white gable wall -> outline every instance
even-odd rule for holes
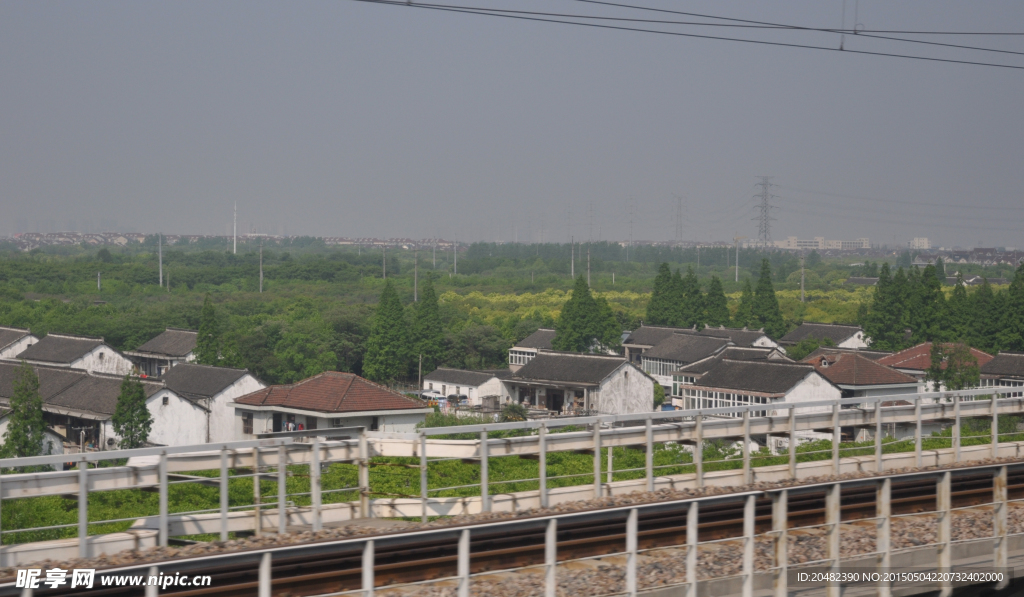
[[[14,359],[22,352],[32,345],[39,341],[35,336],[27,335],[26,336],[16,341],[7,347],[0,350],[0,358],[7,359]]]
[[[499,378],[492,377],[484,383],[477,386],[471,386],[454,384],[449,382],[434,380],[424,380],[422,389],[440,392],[445,396],[452,394],[463,394],[467,396],[470,405],[480,405],[482,402],[480,397],[494,395],[504,397],[509,395],[505,386]]]
[[[783,401],[787,403],[798,402],[808,402],[838,400],[841,398],[841,390],[815,371],[810,373],[787,393]],[[805,409],[798,409],[797,413],[812,412],[831,412],[831,406],[822,406]],[[783,411],[775,411],[776,415],[788,414],[788,410]]]
[[[838,348],[860,349],[868,348],[868,344],[865,340],[863,331],[859,331],[849,338],[838,344]]]
[[[153,418],[153,423],[149,437],[149,442],[171,446],[177,446],[207,443],[207,412],[196,404],[185,399],[168,389],[161,389],[147,400],[147,406]],[[167,405],[163,404],[163,397],[167,397]]]
[[[81,369],[91,372],[105,373],[123,376],[132,372],[134,365],[130,360],[108,346],[100,345],[82,357],[69,364],[70,368]]]
[[[236,415],[233,401],[267,386],[250,374],[245,374],[211,399],[208,405],[210,409],[209,417],[208,438],[203,438],[203,442],[223,442],[244,439],[241,434],[241,426],[240,419],[236,424]]]
[[[589,394],[591,408],[598,410],[601,414],[630,414],[648,412],[653,411],[653,397],[655,381],[633,365],[628,363],[624,363],[604,379],[596,390],[591,390]]]
[[[64,440],[62,436],[48,428],[44,433],[44,438],[42,444],[42,452],[44,455],[48,454],[53,455],[65,453],[63,444]],[[10,416],[4,416],[0,421],[0,444],[3,438],[5,437],[10,420]]]

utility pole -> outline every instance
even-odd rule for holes
[[[454,274],[457,275],[457,261],[458,243],[457,238],[456,238],[454,246]]]
[[[776,195],[772,194],[771,190],[774,185],[770,182],[773,177],[765,176],[761,176],[761,183],[756,183],[755,186],[760,187],[760,192],[753,196],[761,201],[755,208],[759,213],[753,220],[759,221],[758,240],[762,250],[766,250],[771,243],[771,222],[775,220],[771,215],[771,211],[776,208],[770,204],[771,199],[776,198]]]
[[[422,389],[422,354],[419,354],[418,377],[418,389]]]
[[[738,267],[739,251],[739,246],[738,244],[739,240],[746,239],[747,237],[737,236],[733,238],[736,245],[735,270],[735,281],[738,282],[738,273],[739,265]]]
[[[587,277],[588,289],[591,284],[591,256],[590,245],[588,242],[588,248],[587,271]]]
[[[805,302],[804,284],[805,280],[805,255],[801,254],[801,303]]]
[[[261,237],[260,243],[259,266],[259,292],[262,293],[263,291],[263,283],[264,279],[263,268],[263,240]]]
[[[234,202],[233,219],[233,254],[237,254],[237,201]]]
[[[101,291],[101,272],[97,272],[97,287],[98,291]]]
[[[158,232],[158,259],[159,267],[158,265],[159,275],[159,284],[162,288],[163,284],[162,261],[162,234]]]
[[[382,245],[383,265],[383,279],[387,280],[386,279],[386,245]]]
[[[675,240],[677,245],[681,244],[683,237],[683,223],[684,219],[683,214],[683,201],[682,197],[677,196],[675,231]]]
[[[432,268],[436,270],[436,256],[437,240],[435,239],[433,244],[432,251]]]
[[[418,248],[415,252],[414,263],[414,302],[418,302]]]
[[[574,274],[574,270],[575,252],[574,238],[571,237],[571,278],[575,278]]]

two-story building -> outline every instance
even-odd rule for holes
[[[685,366],[712,356],[733,345],[729,339],[689,334],[674,334],[664,339],[655,346],[644,351],[641,357],[643,370],[650,375],[668,391],[672,385],[672,377],[674,372]]]
[[[195,351],[198,335],[197,331],[174,328],[167,328],[164,332],[143,344],[133,351],[126,351],[125,355],[135,362],[140,372],[148,376],[159,377],[176,364],[196,362]]]
[[[518,343],[509,350],[509,368],[513,373],[526,364],[535,357],[540,350],[552,350],[552,342],[556,333],[555,329],[541,328]]]

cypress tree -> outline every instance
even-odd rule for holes
[[[686,293],[685,284],[678,268],[672,277],[672,281],[669,294],[669,314],[668,325],[681,327],[688,326],[687,322]]]
[[[112,425],[115,433],[121,437],[120,446],[123,450],[143,447],[148,439],[153,419],[147,407],[145,393],[141,382],[126,375],[122,382],[120,392],[112,419]]]
[[[754,299],[753,291],[750,282],[749,277],[744,281],[739,304],[733,320],[733,326],[737,328],[745,327],[752,324],[752,307]]]
[[[671,298],[673,283],[673,276],[668,264],[663,262],[659,267],[650,301],[647,306],[645,323],[652,325],[670,325],[672,314]]]
[[[723,326],[729,323],[730,316],[727,301],[721,281],[717,276],[712,276],[708,286],[704,307],[704,323],[708,326]]]
[[[918,275],[916,267],[910,280],[914,295],[911,301],[910,322],[912,333],[913,342],[943,341],[943,318],[945,314],[945,299],[934,265],[928,265]]]
[[[962,274],[958,273],[956,283],[949,299],[946,304],[946,315],[944,319],[944,327],[943,334],[947,339],[962,342],[967,340],[970,334],[971,319],[971,306],[964,282]]]
[[[941,284],[945,284],[947,276],[946,271],[945,273],[944,263],[941,257],[939,257],[934,264],[935,274]]]
[[[892,336],[894,326],[902,328],[894,322],[894,318],[892,306],[893,296],[893,282],[888,263],[883,263],[879,274],[879,278],[873,290],[871,306],[864,318],[862,324],[866,334],[871,340],[871,347],[883,350],[891,350],[894,345]]]
[[[13,391],[9,403],[11,411],[8,416],[8,426],[3,438],[4,444],[0,452],[4,458],[37,456],[42,453],[46,426],[43,415],[42,402],[39,392],[39,380],[32,367],[23,361],[16,371],[13,383]]]
[[[1005,351],[1024,351],[1024,263],[1016,271],[1005,297],[1005,306],[1003,310],[1002,325],[998,335],[998,349]]]
[[[396,291],[388,279],[381,294],[366,343],[366,351],[363,362],[363,375],[371,380],[379,382],[389,382],[394,380],[406,369],[407,345],[408,339],[404,311]]]
[[[412,328],[412,334],[415,351],[412,367],[418,367],[418,355],[422,355],[424,372],[434,371],[441,360],[444,348],[444,332],[439,309],[438,299],[430,277],[426,277],[421,295],[415,306]]]
[[[557,350],[576,352],[587,352],[597,343],[606,346],[615,346],[619,344],[621,330],[618,329],[614,315],[606,301],[595,300],[587,284],[584,276],[580,275],[577,279],[570,297],[563,307],[556,324],[556,333],[552,341],[552,347]]]
[[[761,327],[769,337],[778,338],[786,334],[787,327],[780,310],[778,301],[771,280],[771,268],[769,260],[765,257],[762,261],[760,275],[754,295],[751,310],[754,326]]]
[[[700,285],[692,267],[689,267],[687,275],[681,279],[682,301],[682,321],[681,325],[684,327],[692,327],[696,326],[700,330],[703,326],[703,304],[704,300]]]
[[[195,352],[196,360],[199,364],[212,365],[218,365],[220,344],[220,334],[215,309],[212,303],[209,293],[207,293],[202,308]]]
[[[999,299],[986,278],[983,278],[983,282],[970,296],[970,308],[969,339],[970,345],[986,352],[994,353],[998,348],[998,336],[1001,325],[1001,311],[998,307]]]

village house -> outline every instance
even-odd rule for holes
[[[860,354],[835,352],[806,357],[803,362],[810,364],[821,374],[841,389],[843,398],[886,396],[902,394],[913,394],[918,391],[919,383],[916,378],[883,365]]]
[[[125,351],[125,355],[129,357],[136,365],[139,371],[145,375],[157,377],[161,376],[169,369],[175,365],[182,363],[190,363],[196,360],[194,352],[197,344],[198,333],[193,330],[167,328],[164,332],[143,344],[133,351]]]
[[[39,341],[37,337],[31,334],[31,330],[11,327],[0,327],[0,359],[13,359],[19,354],[25,351],[31,345]]]
[[[932,391],[932,384],[925,379],[931,366],[931,356],[932,342],[925,342],[904,350],[888,355],[877,360],[877,363],[890,367],[914,377],[920,382],[919,391]],[[989,354],[974,348],[970,348],[970,353],[976,360],[981,368],[995,357]],[[953,348],[954,344],[946,344],[945,348]],[[944,391],[945,387],[940,387],[940,391]]]
[[[41,455],[53,455],[66,453],[64,444],[65,438],[59,434],[48,425],[44,431],[44,436],[41,445]],[[6,435],[10,421],[9,415],[12,411],[8,408],[0,408],[0,438],[6,437]]]
[[[999,352],[995,357],[980,367],[981,387],[1024,387],[1024,353],[1012,352]],[[1024,389],[1020,392],[1014,392],[1007,395],[1014,397],[1024,396]]]
[[[871,360],[875,361],[894,353],[887,351],[864,349],[848,349],[836,347],[820,347],[813,351],[806,356],[805,360],[811,357],[832,354],[857,354]]]
[[[754,416],[766,416],[776,413],[769,407],[774,404],[838,400],[841,396],[841,390],[810,365],[776,360],[736,360],[724,358],[716,359],[704,373],[691,372],[694,383],[679,385],[682,397],[673,399],[673,403],[685,409],[706,409],[756,405],[764,405],[766,409],[755,411]],[[814,410],[828,410],[819,407]]]
[[[822,341],[830,341],[832,346],[843,348],[858,349],[867,348],[869,344],[861,327],[855,325],[831,324],[808,322],[804,322],[796,329],[781,338],[778,343],[783,346],[793,346],[807,338],[812,338]]]
[[[285,431],[289,423],[304,429],[322,429],[336,427],[362,426],[372,431],[411,432],[434,410],[423,402],[398,393],[351,373],[325,372],[293,384],[266,387],[238,398],[233,403],[235,414],[234,428],[237,439],[252,439],[256,434]]]
[[[694,384],[696,379],[704,375],[717,363],[724,359],[739,361],[770,361],[795,362],[778,348],[744,348],[729,346],[716,354],[694,362],[673,372],[671,392],[665,393],[673,398],[672,404],[678,407],[682,407],[684,386]]]
[[[622,343],[626,359],[632,363],[641,366],[643,353],[680,331],[690,330],[692,328],[683,328],[667,326],[642,325],[630,333]]]
[[[711,337],[689,334],[672,334],[653,347],[645,350],[642,355],[642,369],[651,376],[666,389],[672,388],[672,373],[684,366],[717,354],[732,344],[728,339]]]
[[[684,330],[680,332],[704,336],[729,339],[735,346],[743,347],[779,348],[779,344],[766,335],[763,329],[753,330],[746,328],[727,328],[723,326],[717,327],[707,327],[698,331],[694,329]],[[784,348],[780,349],[785,352]]]
[[[653,409],[654,380],[634,364],[619,356],[540,351],[536,356],[503,382],[511,399],[533,408],[542,409],[555,413],[578,413],[623,414],[648,412]]]
[[[435,391],[446,397],[450,395],[465,396],[470,406],[478,406],[482,404],[481,398],[485,396],[498,396],[501,403],[508,394],[502,382],[513,374],[510,369],[488,370],[463,370],[447,368],[438,368],[423,378],[422,389]]]
[[[204,421],[198,426],[203,432],[203,438],[200,442],[218,442],[238,440],[235,424],[234,400],[267,386],[246,370],[223,367],[216,367],[191,363],[183,363],[170,368],[164,373],[162,380],[166,387],[205,409]]]
[[[35,364],[73,368],[95,373],[104,373],[123,376],[132,372],[135,366],[127,357],[105,343],[103,338],[99,338],[50,333],[15,356],[16,359]]]
[[[509,368],[513,373],[526,364],[537,355],[538,350],[552,350],[551,343],[555,336],[556,331],[553,329],[541,328],[518,343],[509,350]]]

